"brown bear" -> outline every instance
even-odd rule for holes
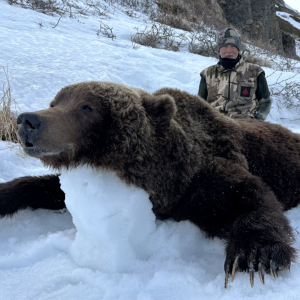
[[[19,129],[18,133],[26,153],[41,160],[45,165],[57,170],[74,167],[84,164],[113,171],[124,181],[144,189],[150,196],[154,213],[161,218],[172,218],[178,221],[189,220],[206,232],[209,237],[219,237],[226,242],[225,281],[226,288],[229,276],[233,279],[236,271],[249,271],[251,286],[254,281],[254,274],[257,270],[263,284],[264,274],[269,272],[275,279],[279,270],[288,269],[296,257],[296,250],[292,247],[293,231],[282,212],[295,206],[300,202],[300,136],[280,126],[256,120],[244,121],[232,120],[219,113],[198,97],[175,89],[163,88],[152,95],[142,90],[107,82],[84,82],[65,87],[58,93],[48,109],[31,113],[22,113],[18,119]],[[39,177],[24,177],[0,185],[0,216],[8,216],[26,207],[37,208],[60,209],[64,207],[64,194],[60,188],[58,176],[51,175]]]

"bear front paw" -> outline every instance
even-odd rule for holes
[[[287,244],[277,244],[262,246],[257,246],[249,249],[241,247],[237,249],[232,245],[228,245],[226,258],[224,266],[225,272],[225,288],[227,288],[228,280],[231,274],[231,282],[233,282],[236,272],[248,272],[250,276],[250,283],[252,288],[254,285],[254,273],[258,272],[260,280],[264,285],[264,277],[265,273],[270,274],[274,279],[278,276],[278,272],[282,270],[290,270],[291,262],[294,262],[296,257],[296,250]]]

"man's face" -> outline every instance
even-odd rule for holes
[[[220,48],[220,54],[221,58],[225,58],[236,59],[238,55],[238,50],[235,46],[231,45],[226,45]]]

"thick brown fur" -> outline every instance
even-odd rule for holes
[[[229,274],[235,270],[253,272],[259,270],[262,277],[265,270],[275,274],[281,269],[289,269],[290,263],[296,259],[296,250],[292,247],[293,235],[290,224],[282,212],[297,205],[300,201],[300,195],[298,185],[300,181],[300,136],[280,126],[260,121],[238,121],[227,118],[212,108],[200,98],[175,89],[164,88],[151,95],[144,91],[109,82],[86,82],[69,86],[61,90],[46,110],[20,115],[18,121],[20,126],[19,133],[25,151],[30,155],[38,158],[46,165],[58,170],[62,168],[71,168],[84,164],[113,171],[126,182],[140,187],[149,193],[155,214],[167,218],[171,217],[178,221],[183,220],[190,220],[206,232],[208,236],[216,236],[226,240],[226,252],[225,271]],[[0,215],[5,216],[25,207],[38,208],[31,203],[37,203],[31,181],[41,180],[46,194],[48,187],[44,177],[36,179],[26,178],[0,185]],[[21,181],[31,195],[24,200],[18,191]],[[57,209],[64,206],[63,201],[55,202],[61,205],[51,207],[48,197],[40,207]],[[56,193],[56,200],[64,200],[57,182],[51,196]],[[7,206],[19,196],[17,207],[10,211]]]

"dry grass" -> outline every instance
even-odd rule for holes
[[[259,57],[255,57],[254,55],[248,55],[250,56],[245,55],[244,58],[245,62],[251,63],[259,66],[262,67],[272,68],[272,62],[267,59]]]
[[[130,37],[134,48],[138,48],[138,44],[140,45],[174,51],[179,51],[185,49],[192,53],[201,55],[218,57],[218,50],[215,38],[216,32],[222,28],[226,27],[226,24],[216,16],[212,14],[211,10],[200,2],[195,0],[155,0],[154,2],[157,6],[152,8],[149,15],[150,21],[146,27],[142,30],[136,29],[137,32]],[[180,29],[185,31],[180,33],[173,29]]]
[[[153,10],[150,15],[150,19],[153,21],[170,26],[174,28],[181,29],[187,31],[193,31],[190,23],[193,16],[193,12],[190,9],[186,3],[175,0],[168,1],[164,0],[154,1],[159,9],[157,10]]]
[[[177,29],[181,29],[185,31],[191,32],[192,31],[192,27],[190,23],[185,19],[180,17],[181,16],[175,16],[165,13],[158,13],[150,15],[151,19],[152,20],[159,23],[164,24]]]
[[[20,111],[15,100],[12,98],[11,93],[8,71],[7,67],[0,66],[5,76],[6,82],[3,83],[3,93],[0,99],[0,132],[1,140],[9,142],[18,143],[17,130],[18,130],[17,121],[17,114],[12,111],[12,107],[15,112]]]
[[[258,65],[262,67],[266,67],[271,68],[273,67],[272,60],[271,62],[272,57],[276,56],[276,52],[269,50],[264,50],[258,46],[254,46],[250,47],[249,45],[245,44],[244,43],[243,48],[242,55],[245,61],[246,62]],[[268,57],[268,59],[265,58]]]
[[[221,29],[226,27],[226,24],[210,9],[208,5],[204,5],[204,2],[201,0],[157,0],[153,2],[157,5],[157,10],[152,10],[150,14],[150,20],[161,23],[170,26],[174,28],[180,29],[191,32],[194,31],[198,31],[198,25],[204,23],[208,26],[210,26],[212,22],[214,27],[221,30]]]

